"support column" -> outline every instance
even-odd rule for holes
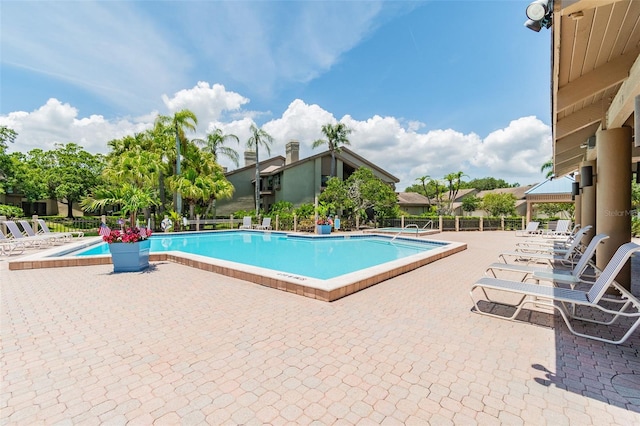
[[[574,209],[575,207],[574,214],[574,220],[575,224],[580,224],[581,228],[585,225],[581,223],[582,217],[581,218],[582,212],[582,198],[580,194],[580,191],[578,191],[578,195],[574,195]],[[579,174],[576,174],[574,178],[576,183],[580,184],[580,178]]]
[[[595,184],[589,187],[585,187],[581,189],[581,215],[580,222],[582,227],[590,225],[594,228],[587,233],[587,240],[589,240],[595,235],[596,227],[596,186]],[[581,169],[586,166],[591,166],[594,171],[596,170],[596,161],[585,161],[580,164]]]
[[[605,233],[611,237],[596,250],[596,263],[599,269],[604,268],[620,245],[630,241],[631,233],[631,161],[632,133],[630,128],[625,127],[599,131],[596,135],[597,162],[596,183],[597,188],[596,203],[596,226],[598,233]],[[630,266],[628,262],[618,275],[617,280],[625,288],[630,289]]]

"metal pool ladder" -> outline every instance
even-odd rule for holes
[[[402,234],[405,229],[414,228],[415,226],[416,231],[416,235],[417,237],[420,228],[415,224],[408,224],[410,225],[406,225],[402,230],[395,234],[391,241],[393,241],[401,234]]]
[[[411,228],[415,228],[416,230],[416,237],[418,234],[420,229],[417,224],[410,224],[405,226],[402,230],[395,234],[391,241],[394,241],[398,236],[404,232],[404,230]],[[434,221],[430,220],[421,228],[426,230],[429,225],[431,227],[428,229],[433,229],[433,222]]]

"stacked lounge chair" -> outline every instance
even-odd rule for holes
[[[520,312],[527,306],[550,308],[560,314],[571,333],[575,335],[607,343],[620,344],[625,342],[640,325],[640,300],[614,280],[622,268],[633,254],[640,252],[640,245],[631,242],[621,245],[607,265],[587,290],[579,290],[572,284],[572,288],[558,287],[555,280],[551,280],[554,285],[546,285],[484,277],[472,285],[470,293],[474,307],[473,312],[503,319],[516,320]],[[503,294],[519,297],[517,303],[498,301],[494,294]],[[510,307],[512,311],[511,315],[501,315],[492,309],[496,304]],[[602,327],[585,327],[579,331],[574,327],[578,324],[596,324]],[[617,332],[618,336],[612,337]]]

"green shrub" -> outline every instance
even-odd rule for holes
[[[636,237],[640,237],[640,217],[634,216],[633,218],[632,216],[631,228],[632,236]]]
[[[24,211],[19,207],[10,205],[0,204],[0,215],[9,218],[24,217]]]

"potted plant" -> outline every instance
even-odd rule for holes
[[[333,223],[333,222],[331,218],[322,217],[317,220],[316,225],[316,233],[319,234],[330,234],[332,229]]]
[[[149,254],[151,230],[135,227],[137,211],[157,204],[152,191],[126,183],[114,189],[103,189],[97,190],[93,197],[87,197],[82,202],[83,207],[93,210],[110,205],[120,205],[123,217],[129,216],[129,227],[126,226],[126,222],[124,218],[118,220],[121,230],[111,230],[103,223],[98,232],[108,244],[114,266],[114,272],[130,272],[143,270],[149,266]]]
[[[134,227],[124,227],[124,221],[122,221],[122,230],[115,229],[111,230],[104,224],[101,225],[99,232],[102,236],[104,241],[108,243],[112,257],[112,261],[114,268],[114,272],[136,272],[148,268],[149,264],[150,241],[149,238],[153,232],[150,229]]]
[[[329,213],[332,205],[328,203],[320,203],[316,208],[317,215],[316,226],[316,234],[330,234],[333,225],[333,221]]]

